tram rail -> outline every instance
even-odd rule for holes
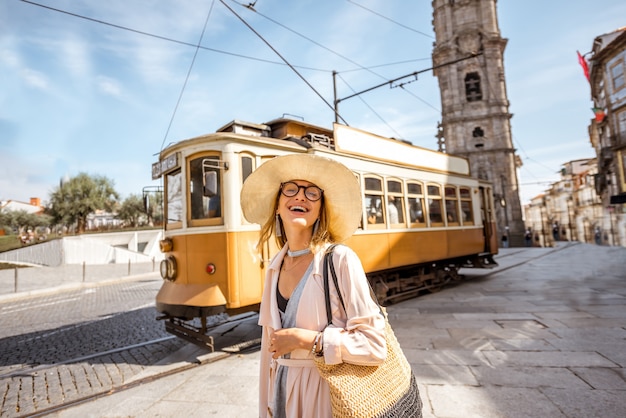
[[[257,315],[250,313],[216,323],[212,329],[216,330],[211,337],[216,351],[209,347],[199,347],[195,345],[174,345],[175,350],[158,364],[148,364],[139,371],[125,378],[120,382],[114,382],[90,393],[86,393],[79,388],[74,392],[75,396],[65,395],[60,402],[45,406],[24,411],[17,410],[10,413],[10,416],[20,417],[35,417],[46,416],[75,406],[118,393],[161,378],[179,373],[202,365],[220,360],[232,355],[254,351],[260,347],[260,332],[256,335],[244,332],[237,333],[239,325],[256,325]],[[47,384],[47,376],[67,373],[63,368],[71,367],[94,370],[101,362],[107,362],[116,356],[135,351],[182,340],[173,335],[78,357],[63,360],[53,364],[48,364],[8,371],[0,376],[0,383],[14,379],[26,379],[33,387]],[[3,412],[9,412],[4,404]]]

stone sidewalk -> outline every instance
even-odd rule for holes
[[[557,248],[513,248],[502,250],[496,259],[500,266],[492,270],[464,270],[468,280],[435,293],[388,306],[390,321],[418,380],[424,406],[423,417],[449,418],[544,417],[558,418],[625,417],[626,406],[626,248],[560,242]],[[257,404],[259,352],[231,356],[49,415],[56,417],[257,417]],[[194,359],[193,349],[187,352],[153,368],[165,368]]]

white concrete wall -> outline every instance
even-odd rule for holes
[[[136,231],[115,233],[93,234],[67,237],[6,252],[0,253],[0,261],[7,261],[36,264],[35,265],[56,267],[62,265],[86,264],[91,265],[114,264],[143,263],[160,262],[163,258],[158,243],[162,236],[162,230],[152,230],[148,231]],[[137,251],[141,243],[146,243],[145,247],[142,252]]]

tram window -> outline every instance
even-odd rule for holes
[[[428,197],[428,201],[429,219],[431,224],[443,224],[443,205],[439,186],[431,185],[427,185]]]
[[[197,220],[221,217],[221,183],[220,179],[221,175],[219,167],[219,157],[215,156],[204,156],[190,160],[189,167],[189,185],[191,216],[191,220]]]
[[[428,186],[427,187],[428,195],[431,196],[440,196],[440,191],[439,186],[430,185]]]
[[[181,170],[179,169],[166,175],[165,182],[166,180],[167,202],[167,207],[166,212],[167,220],[167,224],[170,224],[182,222],[182,200],[183,196],[182,189],[182,179]]]
[[[242,185],[251,173],[252,173],[253,169],[253,159],[249,156],[242,156],[241,159],[242,181]]]
[[[466,188],[460,188],[459,190],[460,196],[460,200],[462,221],[464,225],[469,225],[473,224],[473,215],[472,208],[471,193],[470,189]]]
[[[382,200],[380,196],[370,195],[365,194],[365,202],[367,217],[368,224],[383,224],[384,220],[382,210]]]
[[[409,183],[407,184],[408,194],[413,194],[422,195],[422,186],[421,184],[413,183]]]
[[[402,185],[401,181],[389,180],[387,182],[387,190],[388,194],[387,201],[387,213],[389,226],[390,225],[404,224],[404,210],[402,190]]]
[[[447,221],[452,224],[459,224],[458,209],[458,199],[455,187],[451,186],[445,186],[445,202],[447,218]]]
[[[384,224],[383,208],[382,201],[383,197],[382,180],[378,178],[370,177],[366,177],[364,180],[365,188],[366,192],[364,198],[367,221],[368,225],[375,225]]]
[[[408,207],[409,220],[411,224],[422,224],[423,227],[425,223],[424,208],[424,198],[421,184],[409,182],[407,185]]]
[[[366,179],[365,177],[365,189],[369,191],[377,191],[382,192],[382,182],[380,179],[376,178],[367,177]]]
[[[401,182],[397,181],[396,181],[391,180],[387,181],[387,188],[389,193],[397,193],[401,194],[402,192],[402,186]]]
[[[409,197],[409,214],[411,223],[425,223],[424,213],[423,208],[423,198]]]

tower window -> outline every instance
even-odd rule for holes
[[[466,97],[468,102],[478,101],[482,100],[482,94],[480,82],[480,77],[477,72],[474,72],[466,74],[465,79],[465,83]]]
[[[482,128],[478,127],[477,127],[473,130],[472,135],[475,138],[480,138],[484,137],[484,132]]]

